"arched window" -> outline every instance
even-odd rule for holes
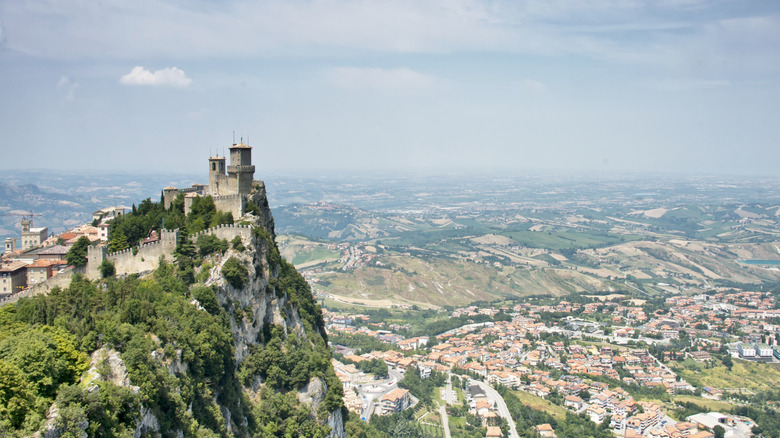
[[[215,171],[216,169],[216,163],[214,162],[212,162],[212,171]]]

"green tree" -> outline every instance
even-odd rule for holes
[[[91,243],[89,239],[85,236],[81,236],[77,241],[66,254],[66,261],[71,265],[78,267],[85,266],[87,263],[87,250]]]
[[[196,240],[196,245],[199,255],[202,257],[218,252],[221,254],[225,252],[228,248],[228,242],[224,239],[220,239],[216,236],[212,234],[201,234]]]
[[[724,427],[720,425],[715,425],[712,430],[715,438],[724,438],[725,434],[725,429]]]
[[[9,429],[20,429],[24,422],[27,415],[35,409],[35,398],[31,390],[29,383],[19,368],[3,360],[0,360],[0,429],[4,428]]]
[[[733,366],[733,362],[731,357],[728,353],[723,357],[722,361],[723,365],[730,371],[731,370]]]
[[[193,258],[197,255],[195,246],[190,239],[187,227],[182,227],[179,231],[177,242],[174,252],[174,258],[177,264],[178,272],[178,277],[183,280],[186,284],[190,284],[194,282],[194,275]]]
[[[233,249],[238,250],[236,251],[242,252],[246,249],[245,248],[243,244],[241,236],[237,235],[232,239],[231,243],[233,248]]]
[[[105,259],[101,262],[100,268],[101,278],[110,278],[115,276],[116,272],[115,264],[109,260]]]
[[[239,289],[244,287],[248,279],[248,270],[239,260],[234,257],[232,257],[223,264],[221,273],[232,286]]]
[[[130,247],[126,236],[121,229],[116,231],[116,233],[112,234],[108,245],[108,252],[112,253],[124,250]]]

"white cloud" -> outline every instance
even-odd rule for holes
[[[337,67],[328,72],[329,79],[338,86],[346,88],[369,89],[385,92],[412,91],[417,91],[429,89],[434,86],[437,78],[404,67],[391,69],[346,67]]]
[[[75,82],[66,76],[62,76],[59,80],[57,84],[57,88],[64,91],[64,100],[68,101],[72,101],[75,97],[75,93],[79,86],[79,84]]]
[[[119,83],[123,85],[168,86],[182,88],[188,87],[192,82],[181,69],[174,67],[170,67],[152,72],[141,66],[136,66],[127,74],[120,78]]]

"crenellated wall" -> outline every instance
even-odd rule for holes
[[[224,239],[230,241],[237,235],[241,236],[245,242],[252,236],[252,226],[248,225],[228,224],[224,224],[195,233],[191,237],[194,243],[198,236],[206,234],[214,235],[220,239]]]
[[[171,231],[161,230],[161,240],[155,242],[144,244],[140,246],[113,253],[108,253],[105,246],[88,248],[88,261],[86,269],[87,278],[94,279],[100,278],[100,272],[99,267],[103,260],[108,260],[114,263],[117,275],[123,275],[155,270],[159,265],[159,260],[162,255],[169,261],[173,261],[173,253],[179,233],[179,229]],[[250,238],[253,228],[249,225],[225,224],[195,233],[189,237],[194,243],[198,236],[206,234],[214,235],[220,239],[232,240],[236,235],[241,236],[244,241]]]

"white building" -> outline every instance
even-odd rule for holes
[[[770,358],[773,356],[773,352],[772,347],[766,344],[760,343],[754,343],[753,346],[758,356],[762,358]]]
[[[32,219],[23,219],[21,222],[22,227],[21,238],[21,249],[26,250],[41,245],[48,237],[48,227],[32,227]]]
[[[740,343],[738,346],[739,355],[743,358],[756,358],[756,350],[754,346],[750,344],[744,343]]]

